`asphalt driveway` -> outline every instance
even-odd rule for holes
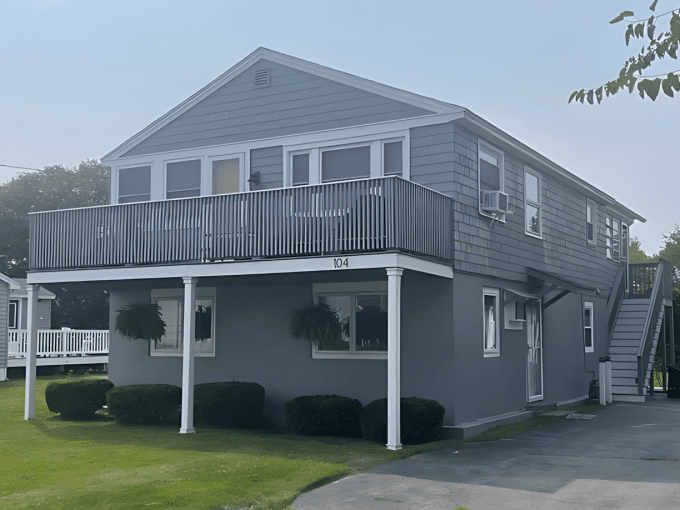
[[[367,473],[348,477],[300,496],[292,505],[296,510],[329,509],[362,509],[401,510],[453,509],[462,506],[473,510],[526,509],[632,509],[680,509],[680,400],[657,399],[643,403],[616,403],[598,411],[596,418],[590,421],[563,420],[547,427],[526,432],[507,440],[483,443],[465,443],[456,450],[448,449],[422,454],[382,466]]]

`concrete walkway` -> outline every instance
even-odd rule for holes
[[[526,432],[511,439],[485,443],[465,443],[456,450],[448,449],[422,454],[382,466],[367,473],[348,477],[300,496],[292,505],[296,510],[329,509],[356,509],[407,510],[452,509],[462,506],[472,510],[539,509],[543,510],[606,509],[656,510],[680,508],[680,401],[658,398],[644,403],[617,403],[598,411],[596,418],[590,421],[563,420],[547,427]]]

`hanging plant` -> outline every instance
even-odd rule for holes
[[[292,311],[291,333],[295,338],[304,337],[311,341],[321,344],[325,342],[329,342],[333,343],[342,340],[342,328],[341,321],[337,313],[331,309],[329,305],[324,303],[310,303],[303,307]]]
[[[166,325],[162,318],[160,308],[156,303],[141,304],[138,303],[125,306],[118,310],[118,315],[116,318],[115,329],[127,337],[134,339],[145,339],[158,341],[165,335],[166,329]]]

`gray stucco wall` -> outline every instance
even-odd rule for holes
[[[217,287],[216,314],[217,343],[215,358],[196,358],[195,383],[235,380],[256,382],[264,386],[266,392],[265,415],[278,424],[283,425],[283,403],[300,395],[339,394],[358,399],[364,404],[386,396],[386,360],[312,359],[309,341],[292,338],[289,332],[291,310],[308,302],[312,296],[312,284],[305,283],[297,285],[274,286],[268,285]],[[402,290],[402,395],[436,399],[448,410],[444,422],[453,422],[452,319],[451,281],[405,272]],[[181,385],[181,357],[163,358],[149,356],[149,342],[128,339],[120,336],[113,327],[116,314],[112,312],[109,360],[109,379],[116,385],[159,383]],[[149,290],[111,291],[111,310],[115,311],[126,303],[147,301],[151,298]]]
[[[50,329],[51,325],[51,300],[46,299],[38,300],[38,329]],[[21,329],[27,329],[28,305],[28,298],[21,298]]]
[[[7,366],[8,349],[7,344],[8,316],[9,300],[8,302],[9,290],[9,285],[4,281],[0,279],[0,370],[5,369]]]
[[[426,115],[432,112],[345,85],[266,60],[260,60],[195,106],[136,146],[124,155],[129,156],[215,145],[330,129]],[[254,76],[256,71],[270,69],[271,85],[265,88],[254,89]]]
[[[250,150],[250,172],[252,176],[255,172],[260,172],[260,180],[259,184],[251,183],[250,190],[257,190],[274,189],[283,187],[283,146],[277,146],[260,149]]]

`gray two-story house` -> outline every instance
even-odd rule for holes
[[[108,377],[116,384],[169,383],[183,386],[182,432],[192,432],[193,384],[246,379],[266,387],[266,413],[276,424],[283,421],[283,402],[303,394],[341,394],[366,402],[388,398],[388,448],[400,448],[399,396],[435,399],[446,408],[445,426],[519,413],[534,403],[566,403],[585,399],[602,355],[613,355],[616,399],[644,399],[649,383],[649,365],[658,333],[654,327],[669,305],[669,270],[663,265],[629,271],[627,252],[629,232],[639,214],[463,107],[431,99],[265,49],[258,49],[191,97],[105,156],[102,163],[111,167],[111,206],[32,214],[29,284],[84,282],[111,293],[111,326],[120,307],[134,303],[158,303],[166,323],[166,336],[158,342],[130,340],[111,330]],[[312,301],[329,304],[345,324],[341,340],[320,345],[290,336],[291,311]],[[210,330],[196,339],[195,312],[209,310]]]

